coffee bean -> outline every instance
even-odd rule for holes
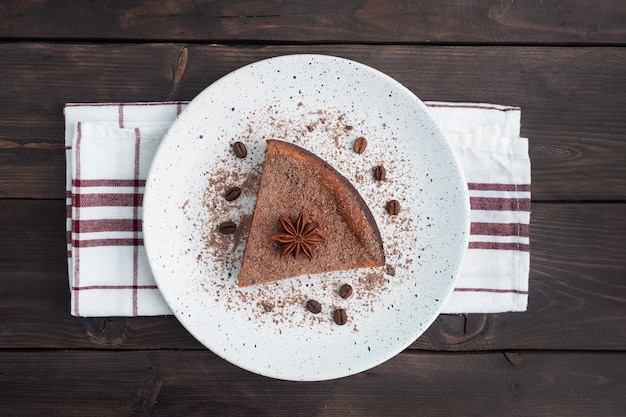
[[[346,324],[347,320],[347,315],[345,310],[341,308],[334,310],[333,317],[333,319],[335,323],[339,325],[343,325]]]
[[[235,232],[237,227],[235,223],[231,221],[227,221],[220,224],[218,228],[220,233],[225,234],[231,234]]]
[[[390,215],[397,215],[400,211],[400,204],[398,200],[390,200],[387,204],[387,210]]]
[[[374,176],[375,180],[380,181],[385,181],[386,177],[386,172],[385,168],[381,165],[374,167]]]
[[[235,142],[233,145],[233,150],[236,156],[240,158],[245,158],[247,155],[247,149],[244,143],[240,142]]]
[[[229,189],[228,189],[224,195],[224,198],[228,201],[233,201],[235,200],[239,197],[241,193],[241,189],[238,187],[233,187]]]
[[[353,289],[351,285],[347,284],[343,284],[340,288],[339,291],[340,298],[347,299],[351,297],[353,293]]]
[[[367,141],[364,137],[360,137],[355,140],[354,145],[354,151],[360,154],[364,153],[367,147]]]
[[[314,300],[308,300],[306,304],[306,307],[311,313],[316,314],[320,313],[322,311],[322,307],[320,303],[318,301]]]

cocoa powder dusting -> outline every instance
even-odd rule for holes
[[[247,158],[235,158],[229,148],[215,171],[205,172],[206,187],[201,199],[201,213],[196,213],[187,200],[181,208],[189,220],[197,224],[204,246],[195,256],[204,279],[200,285],[203,290],[215,296],[215,302],[229,311],[237,311],[260,323],[271,323],[277,333],[282,334],[282,327],[304,326],[325,329],[340,326],[332,326],[332,309],[338,301],[337,288],[348,281],[355,289],[348,309],[352,322],[356,317],[374,312],[381,297],[389,291],[389,281],[401,279],[416,267],[402,257],[406,248],[419,247],[419,242],[403,239],[414,232],[416,221],[401,213],[397,216],[387,216],[384,203],[393,196],[400,196],[408,186],[411,174],[402,158],[388,155],[398,155],[395,137],[388,133],[386,124],[372,129],[368,121],[351,119],[347,114],[332,108],[312,109],[300,101],[293,112],[286,112],[269,105],[250,114],[240,134],[228,139],[230,144],[239,140],[249,148]],[[383,267],[299,277],[267,284],[239,289],[236,282],[245,245],[249,232],[261,174],[260,170],[266,139],[284,140],[304,147],[330,163],[356,187],[369,206],[383,236],[387,265]],[[347,151],[359,135],[371,139],[367,152],[360,155]],[[216,226],[228,219],[237,223],[237,231],[226,236],[216,232]],[[310,314],[304,306],[309,299],[319,300],[328,314]],[[233,201],[225,201],[222,191],[234,186],[241,188],[241,196]],[[384,165],[387,171],[385,182],[375,181],[371,173],[376,165]],[[320,231],[325,237],[332,236],[331,226],[320,223]],[[310,213],[311,220],[323,220],[323,211]],[[324,256],[324,249],[320,247],[316,255]],[[355,322],[350,331],[358,332],[358,326]],[[276,213],[283,215],[297,215],[298,213]]]
[[[363,290],[367,292],[378,292],[383,290],[388,282],[388,278],[383,271],[376,271],[367,273],[364,277],[359,278],[359,284],[358,288]]]

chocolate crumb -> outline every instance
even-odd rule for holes
[[[266,301],[261,301],[259,304],[263,309],[265,313],[273,311],[274,307],[274,304],[271,303]]]

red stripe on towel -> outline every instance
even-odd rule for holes
[[[482,197],[470,197],[470,205],[472,210],[482,210],[505,211],[530,211],[531,200],[528,198],[519,199],[515,198],[504,198]]]
[[[76,127],[77,131],[76,130],[75,159],[76,157],[75,166],[75,174],[78,179],[81,173],[81,162],[80,157],[82,133],[81,122],[78,122]],[[78,248],[74,245],[74,282],[78,287],[80,279],[80,257]],[[74,311],[76,316],[80,316],[79,307],[79,296],[77,292],[74,296]],[[80,220],[80,207],[76,207],[74,217],[75,220]],[[73,195],[72,200],[73,202],[74,197]]]
[[[72,241],[72,245],[76,248],[98,247],[107,246],[127,246],[142,245],[144,244],[143,239],[137,238],[110,238],[106,239],[76,239]]]
[[[473,235],[507,236],[516,236],[529,237],[529,225],[520,223],[492,223],[472,222],[470,232]]]
[[[136,287],[138,283],[139,246],[134,246],[133,251],[133,293],[132,297],[133,303],[133,316],[138,316],[138,293]],[[133,220],[134,239],[139,238],[138,230],[141,226],[141,221],[139,218],[139,205],[141,204],[139,201],[139,189],[136,185],[134,189]],[[137,182],[139,178],[140,160],[140,145],[141,137],[139,128],[135,128],[135,140],[134,163],[134,181]]]
[[[142,289],[157,289],[159,288],[155,285],[99,285],[93,285],[89,286],[85,286],[81,287],[73,286],[72,290],[76,291],[93,290],[126,290],[131,289],[135,290]]]
[[[484,105],[457,104],[448,104],[430,103],[426,103],[426,107],[441,108],[458,108],[473,109],[494,110],[503,112],[514,111],[519,111],[522,110],[518,107],[500,107]]]
[[[126,194],[122,193],[90,194],[75,194],[73,197],[73,206],[77,208],[80,207],[108,207],[112,206],[123,207],[130,207],[140,205],[142,204],[143,195],[137,191],[136,193],[132,193]]]
[[[123,108],[124,104],[122,103],[118,105],[118,118],[119,128],[124,128],[124,115]]]
[[[483,288],[455,288],[454,291],[459,292],[477,292],[500,293],[510,293],[526,295],[528,294],[528,291],[523,290],[511,289],[503,289]]]
[[[531,184],[511,184],[489,183],[468,183],[468,190],[493,191],[501,191],[510,192],[514,191],[525,192],[531,192]]]
[[[77,179],[72,181],[72,185],[76,187],[145,187],[146,180],[134,179],[92,179],[88,180],[82,179]]]
[[[514,242],[469,242],[468,247],[470,249],[482,249],[505,250],[514,250],[524,252],[529,252],[529,244],[525,244]]]
[[[78,230],[82,233],[109,232],[142,232],[142,226],[141,221],[138,225],[133,219],[94,219],[92,220],[86,220],[74,221],[72,222],[73,230]]]

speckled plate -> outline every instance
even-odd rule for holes
[[[262,375],[287,380],[327,380],[362,372],[392,358],[420,336],[436,318],[453,288],[466,247],[469,230],[469,209],[466,185],[452,150],[422,102],[407,89],[388,76],[363,64],[336,57],[317,55],[290,55],[259,61],[232,72],[205,89],[187,107],[167,133],[154,160],[146,186],[144,201],[144,239],[150,264],[159,287],[178,320],[205,346],[233,364]],[[270,138],[294,142],[326,160],[351,181],[369,206],[382,234],[387,261],[386,267],[304,276],[256,287],[238,288],[236,280],[255,202],[265,143]],[[337,307],[346,309],[349,321],[341,327],[333,322],[332,313]],[[242,160],[234,155],[231,146],[236,140],[247,144],[248,156]],[[232,203],[222,198],[226,189],[232,186],[242,187],[242,195]],[[398,216],[390,216],[385,209],[386,201],[397,198],[402,208]],[[239,226],[234,234],[219,234],[218,225],[231,219]],[[346,301],[338,296],[338,288],[345,282],[354,287],[354,295]],[[315,316],[304,308],[308,298],[321,302],[323,311]],[[357,154],[352,148],[355,139],[361,135],[369,141],[365,153]],[[388,173],[385,181],[374,181],[372,169],[382,164]]]

